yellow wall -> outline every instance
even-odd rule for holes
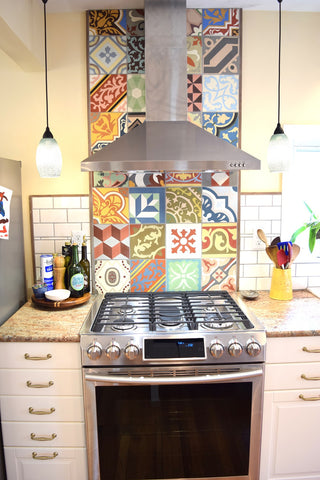
[[[49,112],[49,124],[52,132],[59,144],[63,155],[63,169],[61,179],[40,179],[35,164],[35,151],[45,129],[45,107],[44,72],[25,72],[0,50],[0,102],[1,108],[0,157],[22,160],[23,204],[27,282],[29,290],[33,281],[32,274],[31,243],[28,200],[30,195],[53,194],[87,194],[89,190],[88,174],[80,172],[80,163],[88,153],[86,54],[86,25],[85,14],[48,14]],[[276,125],[277,109],[277,14],[269,12],[243,12],[242,134],[242,148],[262,160],[262,170],[258,172],[243,172],[242,177],[242,190],[246,192],[261,191],[281,191],[281,177],[277,174],[269,174],[266,165],[266,152],[269,139]],[[320,50],[319,13],[293,13],[283,12],[283,24],[282,123],[319,123],[320,99],[320,63],[317,55]]]

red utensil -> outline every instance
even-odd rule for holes
[[[287,256],[284,250],[281,249],[277,251],[277,259],[279,267],[282,267],[280,268],[284,269],[284,265],[287,264]]]
[[[292,260],[293,248],[291,244],[289,242],[288,246],[287,263],[285,265],[285,269],[289,268]]]

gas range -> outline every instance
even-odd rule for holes
[[[266,333],[252,313],[247,310],[244,304],[225,291],[196,292],[154,292],[108,293],[96,300],[91,311],[82,327],[80,340],[83,366],[140,366],[174,364],[200,364],[253,363],[264,362],[265,356]]]

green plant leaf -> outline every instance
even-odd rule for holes
[[[298,235],[300,234],[308,228],[308,227],[306,224],[304,225],[295,231],[292,235],[290,240],[293,244],[294,243]]]
[[[313,252],[316,240],[316,229],[312,228],[310,228],[309,239],[309,249],[311,253]]]

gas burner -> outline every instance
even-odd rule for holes
[[[136,327],[133,320],[131,319],[121,319],[114,320],[111,326],[111,328],[112,330],[121,332],[123,331],[134,330]]]
[[[176,306],[171,305],[168,307],[161,306],[161,307],[157,309],[158,323],[159,326],[167,330],[175,330],[183,327],[183,317],[180,308]]]
[[[206,322],[201,324],[203,328],[204,328],[208,330],[223,330],[232,329],[234,326],[234,322],[220,321],[206,321]]]
[[[122,315],[126,316],[128,314],[132,314],[134,310],[132,305],[129,304],[119,305],[119,313]]]

